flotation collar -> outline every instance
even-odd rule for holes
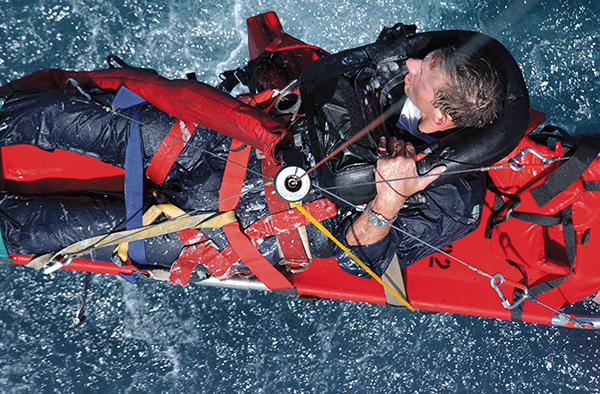
[[[508,84],[504,110],[499,119],[489,126],[462,129],[443,137],[431,145],[417,148],[421,158],[417,164],[419,174],[423,174],[440,165],[447,166],[447,171],[428,187],[432,188],[465,175],[456,173],[489,165],[511,152],[525,134],[527,128],[529,112],[529,97],[522,75],[517,64],[506,48],[496,40],[479,33],[467,31],[443,31],[414,34],[414,28],[400,25],[383,33],[376,43],[338,53],[311,63],[304,70],[300,79],[300,86],[311,143],[311,151],[317,162],[321,160],[396,102],[404,99],[403,79],[407,72],[404,63],[408,57],[423,57],[432,50],[451,45],[458,47],[468,46],[492,60],[496,65],[501,77]],[[335,194],[354,204],[364,204],[376,195],[374,180],[378,135],[391,136],[396,132],[390,125],[376,130],[339,154],[318,171],[320,183],[325,189],[332,188],[330,197],[335,201]],[[373,185],[355,189],[352,184],[369,184]]]

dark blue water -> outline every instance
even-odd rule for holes
[[[84,274],[63,272],[47,275],[21,267],[0,266],[0,393],[502,393],[600,393],[600,335],[591,332],[444,314],[428,316],[371,305],[325,300],[306,310],[296,298],[263,293],[194,287],[182,288],[149,282],[132,285],[113,277],[94,275],[91,280],[86,321],[79,329],[72,329],[77,306],[76,297],[83,289]],[[379,0],[306,0],[297,5],[286,1],[166,0],[85,0],[0,0],[0,84],[42,68],[93,69],[103,67],[106,54],[117,53],[134,65],[154,68],[173,79],[194,70],[202,80],[215,84],[219,72],[242,65],[247,57],[245,18],[269,10],[277,11],[287,32],[333,52],[373,41],[382,27],[400,21],[417,24],[420,30],[467,29],[482,31],[499,39],[516,56],[530,90],[532,107],[546,113],[549,121],[575,133],[592,133],[600,130],[600,54],[600,2],[593,0],[519,2],[456,0],[434,2]],[[598,309],[586,302],[584,309]]]

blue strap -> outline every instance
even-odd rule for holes
[[[117,93],[113,101],[113,105],[121,109],[132,108],[130,127],[126,149],[125,160],[125,177],[124,188],[126,212],[126,227],[128,230],[142,227],[143,223],[142,219],[143,215],[143,194],[144,172],[139,122],[142,106],[147,101],[125,87],[121,87]],[[147,264],[147,261],[144,240],[129,241],[128,255],[134,261],[140,264]]]
[[[134,272],[132,272],[129,274],[123,273],[121,272],[117,275],[129,283],[134,284],[135,284],[139,281],[144,279],[143,277],[139,276]]]

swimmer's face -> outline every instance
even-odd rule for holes
[[[419,125],[419,129],[424,133],[429,133],[443,130],[454,127],[445,123],[448,119],[442,118],[449,116],[444,114],[432,105],[434,98],[435,92],[439,86],[446,84],[448,79],[441,69],[439,61],[436,57],[437,50],[431,52],[423,59],[411,58],[406,61],[408,72],[405,78],[405,92],[407,96],[421,112]]]

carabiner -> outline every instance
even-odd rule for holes
[[[534,149],[532,148],[525,148],[519,152],[516,156],[508,161],[508,164],[511,169],[515,171],[519,171],[523,169],[524,165],[518,161],[528,153],[530,153],[540,159],[542,164],[546,167],[550,164],[561,159],[556,157],[546,157]]]
[[[64,256],[56,255],[51,258],[44,266],[44,274],[49,274],[54,272],[68,265],[72,262],[76,255],[70,255]]]
[[[501,300],[502,305],[507,309],[511,310],[517,307],[525,301],[525,299],[529,298],[528,291],[527,287],[524,288],[524,292],[521,298],[520,298],[511,305],[502,292],[499,287],[501,285],[506,281],[502,274],[496,273],[491,277],[490,286],[495,289],[498,295]]]

